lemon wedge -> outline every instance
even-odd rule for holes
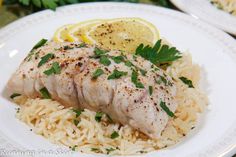
[[[87,29],[89,29],[95,25],[102,22],[104,20],[90,20],[82,22],[76,24],[68,30],[67,35],[66,33],[66,37],[70,40],[69,41],[73,42],[76,41],[82,41],[88,43],[90,42],[88,41],[86,41],[86,39],[82,37],[82,33],[83,34],[89,30]]]
[[[124,50],[122,51],[133,53],[139,44],[143,43],[144,45],[148,45],[152,46],[159,38],[159,33],[155,26],[147,21],[144,20],[140,18],[116,18],[118,19],[113,19],[104,21],[99,23],[95,23],[94,26],[88,25],[90,26],[86,28],[86,31],[83,31],[81,35],[82,39],[86,42],[92,44],[96,44],[106,49],[112,49]]]
[[[55,33],[54,32],[53,40],[56,42],[62,42],[69,41],[70,43],[70,41],[67,37],[68,31],[72,26],[73,28],[73,24],[67,24],[69,25],[65,25],[57,29]]]

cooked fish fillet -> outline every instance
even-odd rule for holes
[[[15,93],[20,93],[32,98],[41,97],[40,89],[46,88],[50,94],[52,99],[59,101],[66,107],[85,108],[95,111],[101,111],[107,114],[114,120],[123,124],[127,124],[153,138],[158,138],[165,127],[169,118],[167,113],[160,104],[164,102],[170,112],[175,112],[177,105],[175,99],[176,91],[175,82],[165,72],[146,60],[138,56],[128,55],[124,55],[119,51],[112,51],[106,52],[106,59],[102,58],[95,52],[105,52],[94,46],[77,43],[60,43],[48,42],[43,46],[32,51],[24,60],[8,82],[8,89]],[[52,69],[54,62],[60,64],[60,71],[46,75],[45,71]],[[39,67],[39,62],[49,53],[54,55]],[[103,72],[99,74],[95,72],[99,70]]]

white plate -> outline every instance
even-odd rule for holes
[[[14,116],[16,106],[4,97],[3,91],[7,81],[31,48],[36,42],[42,38],[46,38],[50,39],[57,28],[65,24],[78,22],[90,19],[103,18],[126,17],[141,17],[151,22],[160,30],[161,36],[165,38],[182,51],[189,50],[191,53],[195,62],[201,65],[205,72],[202,79],[209,81],[204,88],[207,90],[210,102],[209,107],[196,130],[182,142],[173,147],[150,153],[145,156],[154,157],[152,156],[171,157],[193,157],[202,156],[211,157],[223,156],[235,152],[236,136],[236,107],[235,103],[236,77],[236,44],[235,40],[223,32],[189,16],[182,13],[158,7],[138,4],[116,3],[84,3],[86,4],[74,5],[60,8],[55,12],[48,10],[31,15],[15,22],[1,30],[0,31],[0,89],[1,93],[0,100],[0,134],[4,140],[0,140],[7,148],[17,147],[20,148],[38,150],[43,149],[50,150],[56,147],[45,139],[29,131],[29,127],[17,120]],[[91,155],[80,154],[80,156],[93,156]]]
[[[234,35],[236,35],[236,17],[226,12],[219,9],[218,9],[210,3],[210,0],[170,0],[172,3],[182,10],[192,15],[197,18],[199,18],[221,29]]]

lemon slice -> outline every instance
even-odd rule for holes
[[[77,41],[82,41],[88,43],[90,42],[88,41],[86,41],[86,39],[82,37],[82,33],[83,35],[85,31],[86,33],[88,30],[89,29],[95,25],[102,22],[104,20],[90,20],[88,21],[81,22],[77,24],[76,23],[73,27],[72,26],[69,30],[66,35],[66,36],[69,40],[70,41],[72,42]]]
[[[56,42],[61,42],[70,41],[67,37],[68,30],[72,27],[73,27],[73,24],[67,24],[69,25],[65,25],[57,29],[58,30],[54,33],[53,40]]]
[[[142,19],[138,18],[119,18],[117,19],[107,20],[92,27],[86,32],[82,36],[83,40],[89,43],[96,44],[104,48],[109,49],[115,49],[122,50],[128,52],[134,52],[138,45],[142,43],[145,45],[149,45],[152,46],[159,38],[159,33],[155,26],[152,24]]]

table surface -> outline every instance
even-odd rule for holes
[[[0,29],[10,23],[20,18],[28,15],[32,13],[32,12],[31,8],[23,7],[16,4],[12,5],[6,5],[0,6]],[[150,1],[152,0],[140,0],[141,3],[146,3],[156,5],[158,4],[154,1],[156,0]],[[181,11],[173,5],[174,4],[169,3],[168,8],[170,8],[176,10]],[[236,36],[230,35],[233,37],[236,39]],[[236,153],[235,155],[232,157],[236,157]],[[0,0],[0,4],[1,2],[1,0]]]

